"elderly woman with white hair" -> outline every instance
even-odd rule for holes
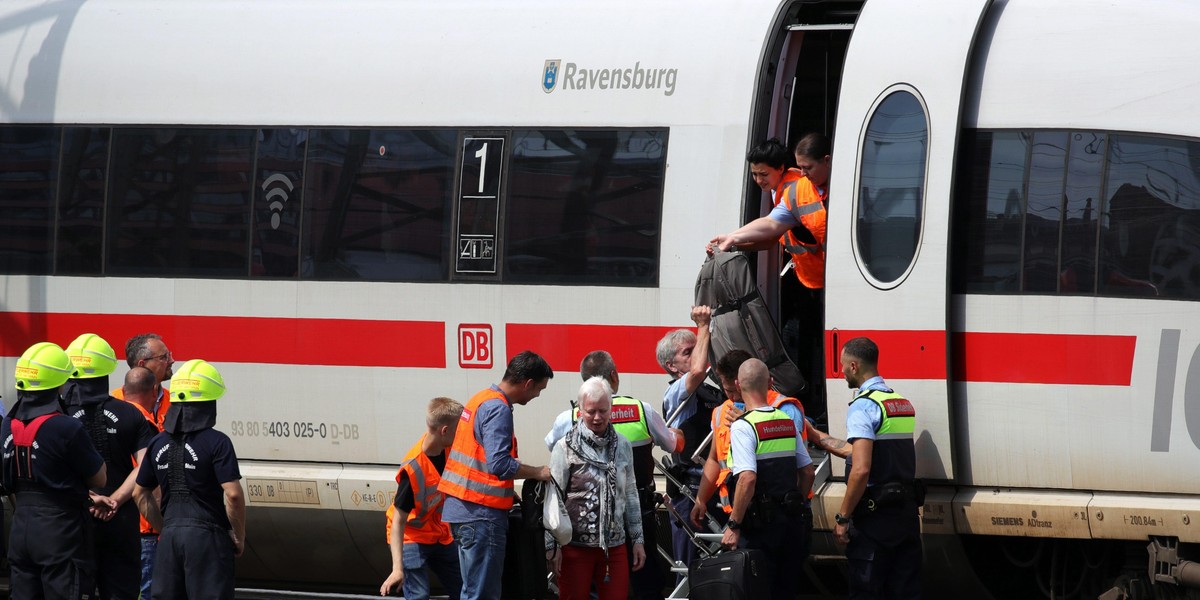
[[[591,377],[581,387],[579,393],[579,417],[569,433],[554,446],[549,467],[555,484],[565,492],[565,508],[572,527],[571,541],[559,551],[549,554],[557,574],[561,600],[587,599],[593,583],[600,600],[625,600],[629,593],[630,569],[639,570],[645,562],[642,525],[634,474],[632,448],[628,440],[617,434],[611,424],[611,386],[602,377]],[[632,558],[626,546],[628,541],[632,544]]]

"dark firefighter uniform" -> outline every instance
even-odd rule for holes
[[[235,533],[245,517],[239,489],[236,517],[226,511],[224,485],[241,479],[234,447],[229,437],[213,428],[216,416],[215,400],[223,394],[224,384],[215,368],[202,360],[191,360],[177,371],[171,381],[172,404],[165,419],[164,430],[153,439],[138,472],[135,493],[143,513],[147,513],[146,502],[153,502],[152,489],[161,488],[160,506],[162,525],[152,581],[151,595],[155,600],[202,599],[232,600],[234,596],[234,560],[238,550]],[[235,527],[230,517],[240,521]],[[152,509],[149,519],[155,521]]]
[[[80,422],[62,414],[59,396],[60,387],[74,369],[65,352],[55,344],[41,343],[32,347],[18,360],[16,378],[18,401],[0,426],[0,436],[3,440],[3,487],[17,497],[7,555],[11,568],[11,599],[16,600],[77,600],[89,597],[94,585],[94,560],[91,541],[92,533],[88,487],[105,482],[104,463]]]

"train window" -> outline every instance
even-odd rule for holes
[[[1126,296],[1154,296],[1182,299],[1200,299],[1200,142],[1144,136],[1114,134],[1109,136],[1107,183],[1107,197],[1101,221],[1099,286],[1102,294]]]
[[[306,278],[348,280],[438,281],[448,279],[450,208],[453,189],[457,134],[454,130],[409,130],[313,129],[310,134],[304,189],[304,216],[301,276]]]
[[[1097,220],[1102,191],[1104,163],[1106,153],[1107,135],[1099,132],[1072,132],[1066,173],[1059,273],[1059,292],[1066,294],[1095,294]]]
[[[506,281],[528,283],[642,286],[657,284],[667,133],[664,129],[641,130],[514,130],[505,217],[504,274]]]
[[[258,129],[253,232],[250,275],[257,277],[295,278],[298,273],[304,159],[308,138],[308,130],[302,129]]]
[[[1022,228],[1025,210],[1025,175],[1031,136],[1021,132],[967,132],[963,134],[962,168],[966,170],[960,173],[960,195],[956,208],[957,217],[964,222],[962,228],[954,228],[956,273],[955,291],[960,292],[1015,292],[1020,290]]]
[[[1027,187],[1027,203],[1024,238],[1023,279],[1022,291],[1057,293],[1059,274],[1059,239],[1067,153],[1068,133],[1061,131],[1039,131],[1034,133],[1029,164]]]
[[[58,194],[58,228],[55,272],[59,274],[82,275],[100,275],[103,270],[103,240],[105,193],[108,169],[110,128],[66,128],[63,135],[62,166]]]
[[[54,220],[54,204],[61,130],[55,127],[21,126],[0,127],[0,232],[0,273],[13,274],[49,274],[52,268]]]
[[[879,282],[887,284],[898,281],[905,273],[915,257],[920,235],[928,143],[928,126],[925,112],[920,101],[910,91],[900,90],[890,94],[881,101],[871,116],[863,143],[856,223],[856,238],[859,255],[867,272]]]
[[[254,130],[160,129],[114,129],[109,189],[107,274],[206,276],[213,277],[245,276],[248,272],[249,223],[252,177],[251,168]]]

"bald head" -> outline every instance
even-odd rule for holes
[[[764,362],[756,358],[751,358],[742,363],[738,370],[738,386],[742,394],[743,399],[748,408],[754,408],[767,405],[766,396],[770,378],[769,371]]]
[[[125,375],[123,387],[123,395],[125,400],[139,403],[146,398],[153,405],[155,388],[158,383],[156,373],[145,367],[134,367]]]

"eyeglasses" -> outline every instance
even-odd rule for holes
[[[171,351],[169,351],[157,356],[152,356],[145,359],[148,362],[152,360],[164,360],[164,358],[166,362],[173,362],[172,355]]]

